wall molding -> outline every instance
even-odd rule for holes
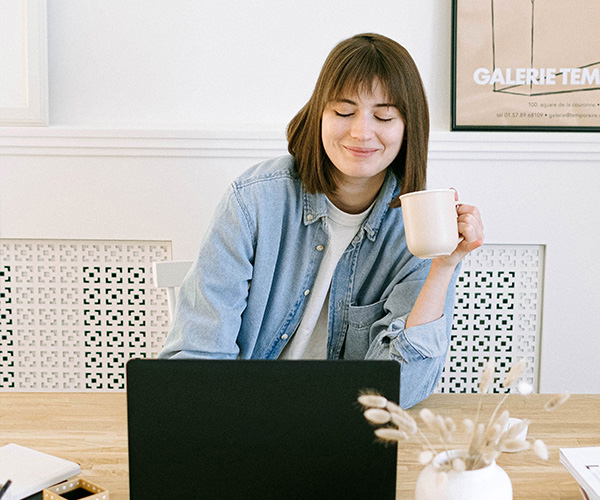
[[[266,158],[283,154],[288,150],[283,129],[243,130],[155,130],[67,128],[0,127],[0,156],[14,155],[23,156],[82,156],[171,157]],[[554,133],[462,132],[434,131],[430,139],[430,160],[495,160],[600,161],[600,137],[594,133]]]

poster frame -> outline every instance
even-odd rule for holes
[[[457,118],[464,104],[458,97],[457,80],[461,75],[458,74],[457,59],[462,56],[467,56],[470,54],[459,54],[458,38],[459,34],[459,13],[458,4],[462,1],[473,1],[471,0],[452,0],[452,24],[451,63],[451,131],[496,131],[519,132],[596,132],[600,131],[600,104],[598,104],[598,123],[591,126],[569,125],[520,125],[517,120],[501,125],[491,123],[487,124],[471,123],[465,123],[463,119],[459,124]],[[506,2],[515,2],[521,0],[502,0]],[[490,107],[490,112],[499,112]],[[600,87],[589,90],[600,91]],[[494,0],[488,0],[492,6]],[[600,103],[600,96],[598,99]]]

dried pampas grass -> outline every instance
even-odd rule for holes
[[[510,388],[521,376],[526,366],[526,362],[523,358],[511,367],[508,373],[502,383],[503,388]]]
[[[482,373],[480,380],[479,389],[479,393],[483,394],[488,392],[494,380],[495,364],[495,360],[491,359],[493,360],[489,360],[487,365]]]
[[[534,453],[543,460],[549,460],[549,453],[544,441],[519,438],[528,427],[530,421],[525,419],[509,427],[509,411],[499,411],[509,394],[507,392],[485,424],[479,420],[481,405],[474,420],[466,418],[461,423],[469,438],[467,447],[454,456],[449,461],[435,466],[441,474],[439,480],[444,481],[448,471],[474,470],[485,467],[495,461],[502,452],[518,452],[533,449]],[[384,442],[392,442],[405,441],[415,437],[423,443],[423,449],[418,456],[419,463],[426,465],[432,462],[435,455],[440,453],[431,442],[436,442],[448,453],[457,428],[454,419],[437,414],[426,408],[421,409],[418,415],[430,437],[420,428],[415,418],[408,412],[379,394],[372,392],[365,392],[358,397],[358,402],[363,406],[365,418],[372,424],[379,427],[375,430],[376,437]],[[515,384],[525,371],[526,365],[525,360],[520,360],[510,368],[501,385],[507,390]],[[491,358],[482,372],[478,392],[483,395],[489,391],[494,379],[495,361]],[[553,411],[569,399],[570,394],[565,392],[552,397],[545,405],[546,410]],[[527,396],[533,391],[533,387],[524,381],[518,384],[518,391]]]
[[[536,454],[543,460],[548,461],[549,457],[549,453],[547,448],[544,442],[538,439],[534,441],[533,445],[533,449]]]
[[[564,403],[568,400],[570,396],[570,392],[562,392],[564,393],[558,394],[548,401],[544,406],[546,411],[553,411]]]
[[[391,417],[390,413],[383,409],[379,408],[368,408],[364,413],[365,418],[370,422],[376,425],[383,425],[388,423],[391,421]]]

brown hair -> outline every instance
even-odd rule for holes
[[[405,123],[404,137],[400,151],[390,166],[401,184],[401,194],[418,190],[425,189],[429,128],[429,114],[424,88],[416,65],[407,50],[395,41],[378,34],[367,33],[356,35],[341,42],[331,51],[324,64],[311,97],[307,103],[290,122],[287,128],[288,150],[295,159],[296,167],[305,189],[311,193],[322,192],[327,194],[335,191],[336,186],[332,173],[333,167],[325,152],[321,136],[321,120],[326,104],[345,93],[352,94],[372,91],[374,80],[380,81],[390,100],[399,111]],[[399,200],[392,200],[391,206],[399,207]]]

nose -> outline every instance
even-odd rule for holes
[[[372,138],[374,133],[373,123],[372,123],[370,118],[366,114],[358,113],[353,118],[351,125],[350,133],[353,138],[363,141],[367,140]]]

